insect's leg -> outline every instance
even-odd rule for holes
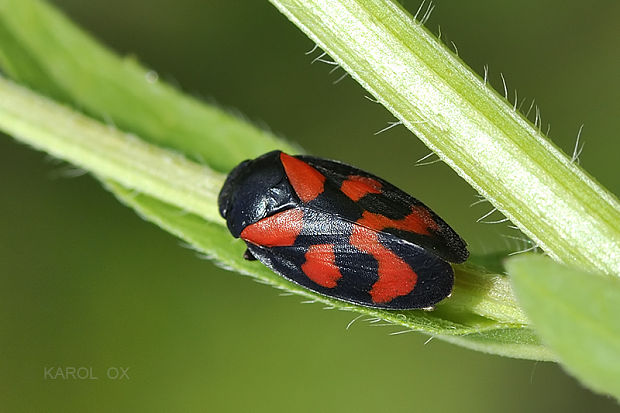
[[[244,253],[243,258],[249,261],[254,261],[258,259],[251,253],[249,249],[245,249],[247,250]]]

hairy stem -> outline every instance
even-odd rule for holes
[[[541,131],[520,114],[508,100],[493,90],[397,3],[389,0],[269,0],[313,40],[444,161],[551,256],[558,261],[620,275],[620,208],[619,201],[544,137]]]

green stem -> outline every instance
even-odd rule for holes
[[[154,196],[161,200],[198,215],[208,220],[223,223],[217,210],[217,195],[225,177],[176,153],[148,143],[132,135],[121,132],[112,127],[107,127],[87,117],[39,96],[0,77],[0,128],[5,132],[17,137],[22,141],[105,178],[112,178],[129,188]]]
[[[224,224],[217,211],[217,195],[224,177],[175,153],[109,127],[47,99],[0,77],[0,129],[35,147],[83,168],[105,179],[113,180],[128,189],[123,192],[125,199],[127,190],[148,196],[220,225]],[[455,313],[470,312],[506,324],[526,324],[527,321],[517,306],[506,278],[469,265],[456,265],[457,281],[452,300],[442,304],[443,310]]]
[[[35,147],[83,168],[103,178],[111,179],[136,192],[145,194],[216,223],[224,225],[217,211],[217,195],[223,182],[223,176],[191,161],[180,155],[109,127],[47,99],[0,77],[0,129]],[[445,308],[460,312],[471,312],[503,323],[526,324],[526,320],[515,301],[506,278],[495,274],[488,274],[481,269],[467,265],[456,266],[457,280],[453,298]]]
[[[122,130],[134,133],[149,142],[179,151],[189,158],[208,165],[215,171],[226,172],[245,159],[253,158],[276,148],[295,151],[300,150],[263,130],[215,105],[207,105],[158,79],[156,73],[144,67],[133,57],[120,57],[85,33],[51,5],[42,0],[0,0],[0,68],[6,76],[57,101],[69,104],[96,119],[112,123]]]
[[[0,129],[22,141],[81,167],[106,180],[108,186],[121,200],[134,208],[143,216],[171,232],[227,267],[252,276],[262,281],[334,308],[357,312],[370,318],[374,323],[380,320],[404,327],[409,331],[422,331],[442,337],[459,335],[448,339],[474,349],[516,357],[539,359],[553,358],[525,325],[527,320],[515,302],[506,278],[466,264],[455,267],[457,280],[452,298],[439,304],[434,312],[414,311],[389,311],[357,306],[316,294],[275,274],[265,267],[243,259],[244,244],[238,240],[233,241],[218,214],[216,197],[223,180],[223,176],[180,155],[119,131],[35,94],[0,77]]]
[[[618,200],[550,142],[505,98],[494,91],[398,4],[388,0],[269,0],[313,40],[443,160],[554,259],[570,264],[593,268],[612,274],[620,274],[620,207]]]

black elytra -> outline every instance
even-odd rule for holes
[[[230,172],[219,194],[218,205],[232,235],[247,243],[246,259],[256,259],[283,277],[322,295],[369,307],[401,310],[431,307],[451,294],[455,275],[450,264],[464,262],[468,256],[466,244],[451,227],[424,204],[379,177],[340,162],[309,156],[291,156],[279,151],[272,151],[252,160],[242,162]]]

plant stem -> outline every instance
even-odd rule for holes
[[[22,141],[105,178],[112,178],[129,188],[154,196],[161,200],[198,215],[208,220],[224,224],[217,210],[217,195],[225,177],[176,153],[148,143],[132,135],[121,132],[112,127],[107,127],[87,117],[39,96],[0,77],[0,128],[5,132],[17,137]]]
[[[493,90],[397,3],[389,0],[269,0],[314,41],[444,161],[553,258],[562,262],[620,275],[620,208],[619,201],[544,137],[539,128],[533,125],[504,97]]]
[[[334,308],[358,312],[373,320],[402,326],[409,331],[421,331],[441,337],[454,336],[449,340],[474,349],[515,357],[538,359],[553,358],[526,326],[527,320],[516,304],[505,278],[468,265],[456,266],[457,280],[452,299],[441,303],[433,312],[415,311],[397,312],[357,306],[316,294],[275,274],[267,268],[243,259],[244,244],[238,240],[233,241],[217,211],[217,195],[223,181],[223,176],[168,149],[161,148],[80,114],[0,77],[0,129],[22,141],[83,168],[105,180],[106,186],[124,202],[137,210],[139,214],[185,240],[189,244],[231,269],[250,275],[262,281]]]

